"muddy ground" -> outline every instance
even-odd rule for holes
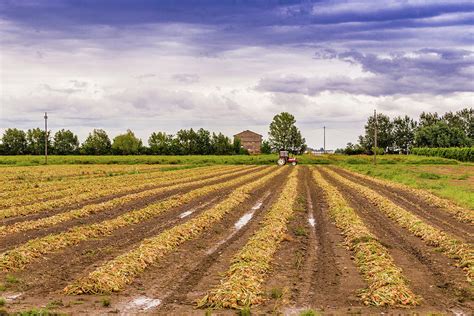
[[[234,188],[224,189],[162,214],[145,222],[115,231],[108,237],[83,242],[64,251],[48,255],[19,272],[1,278],[6,288],[0,295],[8,299],[4,309],[14,311],[45,307],[49,310],[71,314],[96,315],[111,314],[204,315],[208,310],[196,308],[198,302],[209,290],[218,285],[232,258],[260,226],[260,222],[285,187],[284,179],[293,168],[289,165],[282,175],[252,193],[251,197],[234,209],[221,221],[198,238],[185,242],[176,250],[149,268],[122,292],[105,296],[92,295],[64,296],[61,289],[74,280],[85,275],[103,263],[133,248],[141,241],[197,216],[225,198]],[[311,176],[310,168],[302,166],[299,170],[298,204],[288,227],[287,235],[272,260],[272,268],[263,285],[265,303],[250,310],[256,315],[276,314],[299,315],[302,310],[312,309],[325,314],[370,314],[391,313],[400,314],[427,313],[470,314],[474,308],[472,290],[462,270],[454,262],[399,226],[353,189],[340,183],[321,169],[323,176],[340,191],[368,227],[388,250],[409,281],[411,289],[423,298],[421,305],[414,308],[389,308],[364,306],[357,293],[367,285],[353,262],[352,254],[345,246],[340,232],[329,216],[328,207],[321,189]],[[474,231],[470,225],[460,223],[440,209],[429,205],[414,196],[378,185],[337,168],[332,169],[350,180],[367,186],[436,227],[445,231],[468,243],[472,243]],[[182,194],[195,188],[175,191],[98,215],[17,236],[13,235],[2,238],[0,248],[9,249],[26,241],[30,238],[65,230],[75,225],[94,222],[122,214],[131,209],[139,208],[174,194]],[[214,310],[213,315],[236,315],[236,310]]]

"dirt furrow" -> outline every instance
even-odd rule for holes
[[[80,225],[85,225],[113,218],[125,213],[133,209],[140,209],[158,201],[174,195],[183,194],[198,188],[201,185],[197,184],[185,189],[179,189],[167,192],[139,200],[134,201],[118,207],[101,212],[93,214],[83,218],[79,218],[46,228],[27,231],[9,235],[0,238],[2,242],[0,248],[0,252],[10,249],[31,239],[42,237],[47,235],[65,231],[73,227]],[[219,183],[223,183],[227,181],[252,172],[251,170],[246,172],[235,175],[230,175],[224,179],[214,181],[208,184],[209,185]],[[202,178],[207,180],[207,177]]]
[[[97,239],[83,242],[62,252],[48,255],[41,262],[33,263],[24,271],[15,274],[21,281],[15,289],[22,292],[25,298],[48,297],[52,300],[57,299],[70,299],[63,296],[61,291],[69,283],[81,275],[86,274],[107,261],[131,249],[139,242],[144,239],[158,234],[163,231],[199,215],[203,210],[209,208],[227,195],[234,187],[200,198],[186,205],[172,210],[152,219],[133,226],[117,230],[111,235],[106,238]],[[94,296],[88,296],[88,299],[93,300]],[[24,303],[29,303],[26,299]]]
[[[310,172],[306,167],[301,175],[298,200],[299,206],[292,221],[288,225],[288,239],[277,252],[273,264],[273,270],[265,284],[265,290],[268,295],[268,300],[262,305],[251,310],[260,313],[281,313],[298,315],[300,311],[307,309],[316,309],[327,312],[338,311],[343,307],[347,311],[354,311],[354,307],[361,306],[356,294],[358,289],[363,288],[365,284],[352,261],[350,254],[342,245],[342,240],[336,227],[329,220],[324,199],[321,191],[313,182]]]
[[[134,190],[132,189],[124,193],[115,194],[102,197],[72,204],[54,209],[55,210],[46,211],[19,216],[12,217],[8,218],[0,219],[0,225],[11,225],[20,222],[39,219],[47,217],[68,211],[81,208],[88,205],[98,204],[103,202],[133,194],[147,191],[168,186],[168,185],[162,183],[155,186],[144,188]],[[229,170],[218,174],[208,175],[204,174],[199,180],[203,180],[218,176],[223,175],[229,174],[229,176],[238,170]],[[252,169],[248,169],[246,174],[256,170],[255,168],[250,168]]]
[[[474,309],[472,293],[461,270],[455,266],[454,260],[450,260],[422,241],[394,223],[366,199],[358,194],[355,190],[336,181],[323,170],[319,169],[327,180],[338,188],[381,243],[386,246],[397,265],[402,268],[405,275],[411,281],[410,285],[416,294],[421,295],[424,300],[421,308],[428,310],[433,308],[445,312],[468,311]]]
[[[315,223],[316,251],[315,269],[311,279],[312,298],[309,302],[310,305],[326,311],[346,307],[350,312],[352,306],[360,306],[362,305],[357,296],[357,291],[365,287],[365,283],[359,273],[352,259],[350,253],[343,244],[343,239],[340,232],[330,218],[328,212],[328,206],[324,199],[323,191],[315,184],[313,179],[308,171],[307,177],[309,192],[310,202],[312,202]]]
[[[474,227],[470,224],[461,222],[452,217],[449,213],[437,207],[430,205],[421,199],[401,190],[387,187],[363,178],[358,177],[340,168],[330,168],[334,171],[350,180],[366,186],[376,191],[395,203],[419,216],[435,227],[450,233],[460,239],[471,243],[474,242]]]
[[[203,297],[208,289],[219,282],[220,273],[226,270],[232,257],[245,243],[258,227],[263,215],[277,197],[283,185],[275,179],[272,182],[255,191],[251,198],[229,213],[214,229],[207,231],[199,238],[185,243],[178,250],[159,262],[156,267],[150,269],[132,284],[126,291],[134,296],[158,297],[162,302],[158,313],[186,314],[192,312],[195,305],[195,301]],[[286,173],[278,178],[283,178],[288,174]],[[202,315],[202,310],[197,313]]]

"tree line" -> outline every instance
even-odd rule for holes
[[[3,133],[0,146],[0,154],[7,155],[21,155],[25,154],[36,155],[42,155],[45,151],[45,139],[47,139],[48,152],[57,155],[75,155],[79,154],[90,155],[107,155],[111,154],[122,155],[152,154],[163,155],[220,155],[249,154],[242,146],[238,138],[232,140],[221,133],[212,133],[202,128],[196,131],[192,129],[183,129],[172,135],[162,132],[153,132],[148,139],[148,146],[143,145],[142,141],[130,130],[111,139],[103,129],[94,129],[81,145],[77,136],[72,131],[63,129],[57,131],[51,138],[51,131],[46,132],[39,128],[30,129],[26,131],[15,128],[9,128]]]
[[[249,154],[247,150],[242,147],[240,139],[236,138],[232,140],[221,133],[212,133],[202,128],[196,130],[192,129],[181,129],[174,135],[163,132],[153,132],[148,139],[148,146],[143,145],[142,140],[136,137],[134,133],[130,130],[123,134],[117,136],[111,140],[105,131],[101,129],[94,129],[81,145],[77,136],[72,131],[64,129],[59,130],[52,136],[50,131],[46,132],[39,128],[30,129],[26,131],[15,128],[8,128],[3,134],[0,145],[0,155],[42,155],[45,151],[45,142],[49,153],[59,155],[108,155],[112,154],[119,155],[153,154],[158,155],[236,155]],[[296,154],[303,153],[306,148],[305,140],[295,125],[296,121],[293,115],[283,112],[274,116],[269,128],[269,141],[263,140],[261,147],[261,153],[267,154],[284,149]]]
[[[412,148],[416,147],[437,148],[460,147],[469,147],[474,146],[474,108],[465,108],[456,112],[448,112],[443,115],[436,113],[423,112],[417,121],[406,115],[396,117],[392,119],[386,115],[377,113],[376,120],[374,116],[369,117],[365,126],[365,134],[360,136],[357,144],[348,143],[345,149],[339,149],[337,152],[348,154],[372,154],[374,150],[374,137],[375,127],[377,124],[377,143],[378,153],[409,153]]]

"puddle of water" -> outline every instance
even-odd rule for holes
[[[17,294],[12,294],[6,295],[4,296],[7,301],[13,301],[18,298],[22,296],[22,293],[15,293]]]
[[[160,305],[161,304],[161,300],[159,299],[155,299],[143,296],[133,299],[130,303],[130,308],[128,309],[137,309],[145,311],[156,307]]]
[[[234,225],[234,226],[236,230],[240,230],[243,227],[250,221],[254,214],[254,211],[251,211],[242,216]]]
[[[192,214],[195,210],[194,209],[192,210],[186,211],[180,214],[179,216],[181,219],[186,217]]]
[[[211,254],[217,250],[219,246],[223,244],[233,237],[233,236],[251,220],[256,210],[260,209],[263,205],[263,201],[259,201],[252,207],[250,211],[246,213],[241,217],[239,219],[234,225],[234,230],[224,239],[220,241],[213,247],[206,252],[207,254]],[[269,192],[268,194],[264,197],[268,196]]]
[[[252,208],[252,210],[256,210],[260,209],[263,204],[263,202],[257,202]]]

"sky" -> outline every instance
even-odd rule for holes
[[[145,142],[154,130],[173,134],[181,128],[204,128],[231,136],[247,128],[268,137],[268,127],[274,115],[284,111],[292,113],[309,146],[318,148],[323,146],[323,126],[326,126],[326,142],[328,150],[343,147],[349,142],[356,142],[374,109],[391,117],[408,114],[416,119],[422,111],[443,113],[474,106],[474,49],[473,44],[474,2],[453,0],[446,1],[394,0],[383,1],[361,0],[347,1],[229,0],[0,0],[0,131],[14,127],[26,129],[44,126],[43,115],[47,110],[51,132],[64,128],[76,132],[82,142],[93,128],[104,128],[111,137],[130,129]]]

